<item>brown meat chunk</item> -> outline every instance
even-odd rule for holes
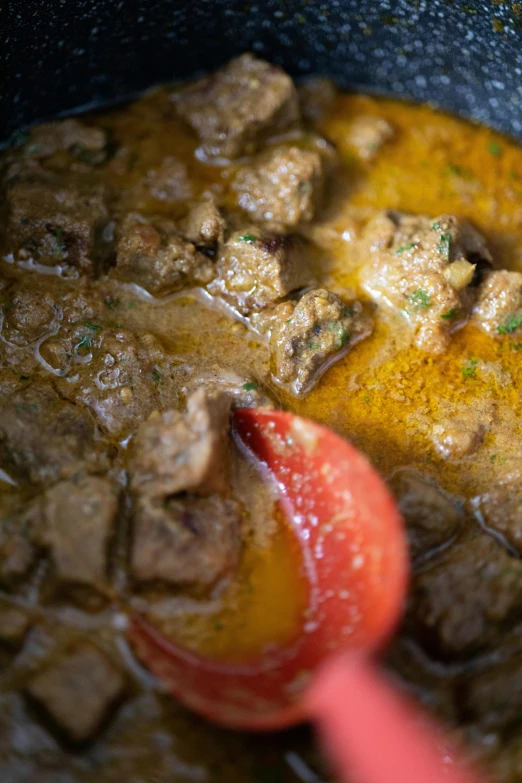
[[[452,657],[469,654],[474,651],[496,644],[503,627],[519,614],[522,595],[522,563],[510,555],[490,536],[474,530],[471,535],[461,539],[450,549],[443,560],[418,576],[414,581],[412,594],[411,617],[425,642],[445,656]]]
[[[364,265],[362,271],[363,285],[373,299],[400,310],[410,322],[415,331],[414,343],[423,350],[438,353],[446,349],[452,331],[465,322],[473,302],[476,277],[490,263],[491,257],[481,236],[467,223],[449,215],[433,218],[389,212],[379,215],[367,225],[363,241]]]
[[[354,118],[350,123],[346,139],[349,145],[357,151],[358,156],[364,160],[371,160],[376,154],[385,142],[391,139],[394,134],[394,130],[388,121],[380,117],[373,115],[361,115]]]
[[[116,251],[116,264],[113,275],[122,280],[136,283],[154,295],[163,296],[187,286],[201,285],[210,281],[213,275],[213,265],[209,258],[202,253],[198,252],[194,244],[181,236],[170,221],[157,220],[154,225],[138,214],[131,213],[125,219],[120,228]]]
[[[233,305],[240,313],[245,314],[262,309],[309,283],[312,277],[307,262],[307,247],[303,240],[295,236],[268,231],[260,232],[258,228],[251,226],[242,231],[234,233],[224,246],[222,254],[216,265],[216,277],[208,287],[209,293],[222,297]]]
[[[160,201],[168,203],[185,200],[192,196],[192,187],[188,175],[186,165],[173,156],[168,156],[163,159],[158,167],[150,170],[147,174],[145,181],[146,188],[152,196]]]
[[[0,583],[4,588],[15,589],[25,580],[36,563],[37,555],[37,549],[35,545],[35,533],[38,529],[40,521],[40,511],[38,503],[22,504],[6,496],[0,507]]]
[[[62,482],[47,490],[42,498],[43,522],[43,533],[40,538],[40,544],[48,548],[54,565],[55,577],[58,583],[65,586],[80,585],[95,589],[103,594],[107,581],[108,555],[109,544],[113,534],[113,524],[117,509],[118,491],[108,479],[94,476],[90,476],[79,480]]]
[[[60,732],[70,741],[76,744],[80,744],[92,739],[102,725],[114,703],[122,697],[125,689],[125,681],[121,673],[107,656],[91,644],[83,642],[63,655],[32,677],[26,688],[28,695],[37,702],[54,723]]]
[[[287,302],[279,306],[275,325],[271,331],[270,343],[274,367],[275,381],[288,387],[296,395],[305,394],[331,364],[336,359],[341,357],[358,341],[369,334],[371,330],[371,322],[363,313],[361,305],[357,302],[345,303],[335,294],[323,289],[315,289],[303,295],[297,303]]]
[[[267,137],[282,132],[299,121],[299,110],[297,93],[291,79],[279,68],[248,54],[231,61],[223,68],[187,87],[174,97],[180,115],[190,124],[201,140],[203,153],[209,157],[223,156],[230,159],[254,152]]]
[[[94,273],[96,269],[96,258],[95,245],[108,217],[103,190],[99,188],[81,188],[71,185],[66,187],[42,182],[16,182],[8,188],[6,198],[8,206],[7,239],[8,250],[19,260],[33,259],[42,265],[64,265],[74,267],[82,273]]]
[[[491,272],[484,280],[479,290],[478,300],[473,310],[472,322],[488,333],[494,335],[519,333],[522,325],[522,273],[500,270]]]
[[[3,307],[4,316],[1,328],[1,332],[3,339],[13,346],[24,347],[39,340],[52,330],[58,311],[57,307],[49,293],[40,287],[30,287],[22,283],[13,290],[8,291],[6,301]]]
[[[440,455],[447,459],[457,459],[472,455],[479,449],[484,439],[485,427],[475,410],[463,412],[458,418],[444,419],[433,426],[433,442]]]
[[[261,384],[249,377],[243,377],[231,371],[225,370],[217,364],[208,369],[191,376],[183,387],[183,394],[190,395],[200,387],[204,387],[211,394],[222,394],[229,398],[234,408],[274,407],[274,401]]]
[[[37,484],[48,484],[73,475],[89,467],[97,472],[106,469],[107,463],[104,447],[95,438],[95,428],[89,413],[61,399],[49,386],[29,386],[0,401],[0,466],[11,476]]]
[[[206,498],[186,496],[166,500],[142,494],[136,501],[134,513],[133,541],[131,557],[131,568],[134,578],[140,582],[160,581],[170,584],[196,583],[202,586],[211,585],[235,564],[239,553],[241,512],[237,503],[216,495]]]
[[[522,712],[522,656],[519,652],[513,659],[504,662],[500,665],[488,670],[480,672],[466,679],[459,689],[459,705],[462,711],[464,719],[478,723],[484,731],[496,731],[518,721]]]
[[[476,513],[487,527],[500,534],[517,550],[522,554],[522,472],[518,469],[499,475],[492,475],[491,488],[488,492],[477,496],[472,500],[472,505]]]
[[[47,158],[59,151],[70,151],[83,162],[94,163],[102,162],[105,158],[105,151],[107,140],[106,132],[101,129],[88,126],[73,118],[42,124],[30,130],[30,139],[24,149],[24,154],[29,155],[34,158]]]
[[[225,226],[225,222],[214,200],[210,198],[208,198],[191,205],[187,214],[181,224],[181,230],[183,235],[197,246],[215,248],[218,242],[222,242]]]
[[[431,479],[423,476],[412,469],[405,468],[396,470],[387,482],[399,506],[400,511],[406,525],[412,556],[417,558],[446,543],[456,534],[462,520],[462,512],[455,501]]]
[[[237,195],[237,204],[255,220],[272,220],[291,225],[311,221],[322,196],[323,186],[323,170],[321,158],[317,152],[293,147],[283,147],[265,151],[257,158],[252,165],[241,168],[236,175],[233,187]]]
[[[141,494],[163,498],[181,492],[191,492],[203,495],[209,495],[215,492],[223,492],[226,486],[226,452],[231,400],[222,394],[208,394],[202,387],[188,398],[186,413],[171,410],[160,413],[156,411],[140,426],[134,440],[130,465],[132,490]]]

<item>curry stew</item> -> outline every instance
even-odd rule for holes
[[[230,410],[236,406],[281,406],[330,426],[366,453],[394,492],[409,530],[413,575],[405,618],[388,654],[388,663],[413,693],[507,783],[522,780],[522,467],[522,150],[493,132],[423,107],[337,92],[325,78],[296,87],[284,72],[248,54],[194,84],[158,88],[126,107],[44,124],[16,137],[2,156],[0,368],[0,778],[7,783],[27,782],[277,781],[324,780],[329,778],[306,730],[255,738],[218,730],[187,713],[170,700],[135,657],[125,635],[129,608],[141,612],[186,646],[236,659],[293,633],[305,599],[292,542],[277,516],[276,499],[229,438]]]

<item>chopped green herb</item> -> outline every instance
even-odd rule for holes
[[[502,152],[502,148],[500,144],[496,142],[490,142],[488,145],[488,151],[493,155],[497,157],[500,156],[501,152]]]
[[[31,403],[30,406],[32,410],[37,411],[39,410],[39,408],[38,404],[35,403]]]
[[[436,221],[431,227],[431,230],[438,230],[441,228],[441,224],[440,221]]]
[[[350,332],[343,327],[342,324],[339,324],[337,343],[338,341],[338,347],[342,347],[348,343],[350,336]]]
[[[129,309],[134,309],[136,306],[135,302],[131,301],[129,301],[127,306],[128,306]]]
[[[470,359],[467,365],[461,368],[462,376],[465,378],[476,378],[476,367],[478,363],[478,359]]]
[[[256,242],[256,238],[253,234],[249,233],[248,233],[237,237],[237,241],[249,243],[250,244]]]
[[[89,150],[80,144],[74,144],[70,149],[71,154],[73,155],[81,161],[87,164],[91,165],[97,162],[97,152],[95,151]]]
[[[518,351],[522,350],[522,343],[516,343],[511,346],[513,351]]]
[[[316,350],[320,348],[319,344],[315,343],[311,343],[310,346],[310,347],[312,350]]]
[[[366,394],[363,399],[364,403],[367,405],[369,405],[371,401],[370,396],[367,394]]]
[[[92,323],[93,322],[87,321],[83,323],[85,327],[93,331],[99,331],[103,328],[100,325]]]
[[[157,383],[161,380],[161,376],[159,372],[155,369],[153,369],[151,373],[153,381]]]
[[[342,317],[346,318],[347,317],[353,317],[354,313],[354,311],[353,306],[349,305],[344,305],[342,311]]]
[[[497,458],[498,455],[497,454],[493,454],[492,456],[491,454],[490,461],[492,463],[494,463]]]
[[[112,310],[113,309],[119,304],[119,300],[117,299],[113,299],[109,297],[106,297],[104,301],[105,306],[110,309]]]
[[[252,382],[246,383],[242,386],[243,390],[248,392],[253,391],[258,389],[258,384]]]
[[[455,164],[449,164],[447,168],[448,172],[452,175],[458,176],[462,176],[463,172],[463,168]]]
[[[402,254],[404,252],[409,250],[414,249],[417,247],[417,243],[408,243],[398,248],[395,252],[396,255]]]
[[[522,311],[518,311],[518,312],[508,318],[503,325],[498,326],[498,334],[510,334],[522,325]]]
[[[291,323],[292,322],[292,318],[287,318],[285,322],[287,323]]]
[[[53,235],[56,241],[56,249],[55,254],[61,257],[66,253],[66,247],[64,239],[64,229],[60,226],[50,226],[49,230]]]
[[[451,235],[448,231],[441,234],[438,247],[438,252],[440,253],[447,259],[449,258],[450,250],[451,239]]]
[[[417,289],[408,297],[408,301],[411,308],[418,311],[428,308],[430,306],[431,300],[429,292],[422,289]]]
[[[444,313],[442,313],[440,317],[445,320],[451,320],[458,316],[459,310],[458,308],[454,307]]]
[[[92,336],[88,335],[84,335],[75,347],[77,350],[83,348],[90,349],[92,346],[92,340],[93,340]]]

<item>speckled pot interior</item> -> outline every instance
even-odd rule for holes
[[[4,0],[0,14],[2,39],[0,76],[1,138],[7,139],[17,128],[37,120],[95,104],[120,100],[159,82],[186,77],[203,70],[209,70],[243,51],[249,50],[280,64],[295,76],[313,73],[329,74],[345,87],[431,102],[453,112],[471,117],[522,138],[522,3],[497,0],[390,0],[380,3],[373,0],[262,0],[255,2],[237,0]]]

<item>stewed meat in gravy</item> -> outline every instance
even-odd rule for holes
[[[298,86],[279,68],[247,53],[192,84],[159,87],[127,106],[43,124],[17,135],[1,156],[0,299],[0,779],[6,783],[25,781],[171,783],[324,780],[332,779],[306,730],[254,738],[214,729],[175,704],[135,657],[125,635],[129,606],[153,619],[191,648],[224,654],[250,650],[290,634],[299,594],[291,588],[294,560],[271,491],[246,461],[231,436],[231,412],[238,407],[269,406],[291,410],[331,427],[364,451],[389,484],[406,522],[413,573],[404,621],[389,649],[387,665],[503,783],[522,781],[522,402],[522,150],[491,131],[422,107],[341,92],[321,76]],[[244,605],[252,610],[248,628],[237,620]]]

